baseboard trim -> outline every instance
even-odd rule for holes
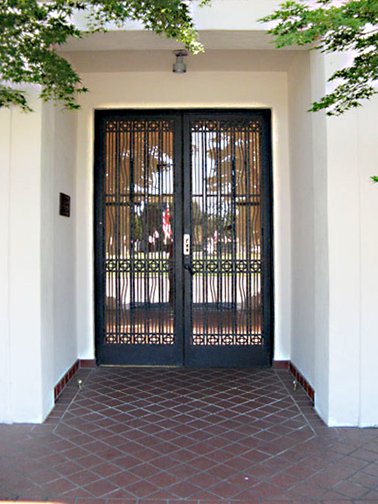
[[[295,365],[290,362],[289,365],[289,370],[294,377],[297,382],[299,383],[304,390],[311,401],[314,406],[315,400],[315,392],[313,388],[302,374],[296,367]]]
[[[288,370],[289,368],[290,361],[286,360],[277,361],[273,360],[272,365],[272,369],[277,370]]]
[[[296,381],[304,390],[311,401],[314,406],[315,400],[315,392],[313,388],[302,374],[290,360],[274,361],[273,359],[272,365],[272,369],[277,370],[288,370],[292,374]]]
[[[81,359],[79,360],[80,366],[80,368],[92,368],[96,367],[96,360],[94,359]]]
[[[302,387],[313,404],[315,403],[315,392],[313,388],[302,374],[291,361],[285,360],[277,361],[273,360],[272,365],[272,369],[277,370],[289,370],[295,379]],[[55,403],[68,383],[80,368],[92,368],[96,367],[96,359],[77,359],[76,361],[64,375],[54,388],[54,401]]]
[[[78,370],[80,365],[79,360],[78,358],[76,361],[69,369],[64,375],[54,388],[54,402],[56,402],[59,397],[68,383]]]
[[[96,367],[96,359],[77,359],[75,363],[68,370],[54,388],[54,403],[55,403],[64,390],[68,383],[80,368],[92,368]]]

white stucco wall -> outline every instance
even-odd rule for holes
[[[361,330],[361,285],[360,270],[361,266],[360,207],[360,188],[358,158],[358,133],[356,112],[351,112],[343,117],[328,119],[327,124],[328,154],[328,187],[329,271],[329,352],[330,365],[329,384],[329,423],[336,426],[341,422],[352,425],[357,425],[359,416]]]
[[[1,223],[4,236],[0,246],[0,343],[1,347],[0,362],[2,369],[0,381],[0,422],[41,422],[48,414],[53,406],[53,389],[58,380],[77,359],[75,307],[75,226],[74,221],[67,230],[58,219],[58,189],[75,192],[75,137],[74,116],[63,118],[53,106],[45,106],[37,100],[35,90],[30,95],[30,102],[35,112],[26,114],[16,109],[0,111],[0,177]]]
[[[312,116],[307,112],[311,99],[311,77],[310,56],[308,52],[300,53],[289,70],[289,106],[290,128],[290,155],[291,205],[291,229],[292,269],[291,273],[292,293],[292,321],[291,354],[290,359],[311,384],[314,385],[315,351],[315,293],[314,284],[315,280],[314,219],[314,175],[312,141]]]
[[[230,30],[245,30],[249,31],[254,30],[262,31],[262,24],[257,20],[273,12],[282,2],[279,0],[213,0],[209,5],[200,7],[196,6],[193,10],[195,16],[197,29]]]
[[[0,353],[0,368],[2,371],[0,374],[0,422],[10,422],[12,417],[11,410],[11,378],[10,355],[10,331],[9,308],[9,236],[10,198],[9,190],[10,182],[10,176],[11,154],[10,150],[11,126],[11,111],[2,109],[0,112],[0,228],[2,231],[2,238],[0,241],[0,346],[2,350]]]
[[[327,169],[327,125],[324,113],[308,113],[311,104],[325,93],[324,59],[321,54],[314,52],[305,52],[298,54],[289,72],[290,155],[291,177],[292,229],[292,319],[291,360],[316,391],[316,408],[324,419],[328,418],[329,392],[329,331],[328,308],[329,275],[328,256]]]
[[[363,106],[340,117],[327,119],[328,194],[329,258],[329,413],[327,421],[329,425],[378,425],[378,393],[374,385],[378,380],[378,367],[373,363],[377,350],[377,311],[374,307],[376,303],[378,274],[377,254],[378,232],[375,221],[378,210],[378,188],[370,181],[370,176],[377,173],[376,124],[378,116],[378,101],[376,98]],[[335,70],[336,65],[347,64],[350,58],[347,54],[325,59],[326,76]]]
[[[42,186],[42,249],[45,281],[42,292],[43,299],[45,303],[44,318],[45,329],[50,335],[53,357],[49,363],[51,367],[51,387],[55,386],[68,369],[74,364],[77,358],[76,323],[76,305],[75,301],[76,289],[75,271],[76,267],[76,246],[75,237],[76,233],[75,200],[76,176],[76,112],[62,111],[59,107],[49,103],[43,107]],[[69,218],[59,215],[59,195],[61,191],[71,197],[71,214]]]
[[[41,322],[40,335],[41,341],[39,350],[41,355],[42,369],[41,385],[45,399],[46,407],[43,411],[46,416],[53,404],[52,390],[54,385],[54,299],[54,233],[53,202],[54,176],[53,168],[54,158],[54,144],[53,140],[54,130],[54,119],[52,105],[41,107],[41,121],[40,142],[39,146],[40,154],[40,234],[38,238],[40,243],[40,276],[41,288],[40,295],[41,301],[40,314]]]
[[[378,185],[371,182],[370,177],[378,174],[377,133],[376,127],[378,114],[378,100],[375,96],[368,106],[358,111],[357,115],[358,133],[357,141],[359,149],[358,169],[359,167],[360,213],[359,225],[361,232],[360,245],[361,303],[361,320],[360,324],[361,338],[360,361],[360,402],[359,425],[363,427],[374,425],[378,427],[378,368],[376,360],[378,353],[378,339],[377,335],[378,319],[377,301],[378,297],[378,229],[377,225],[378,205]]]
[[[54,386],[65,373],[75,362],[77,358],[76,315],[76,219],[78,203],[76,197],[76,132],[77,112],[62,112],[58,107],[54,107],[54,155],[51,167],[54,175],[53,184],[52,210],[54,234],[54,250],[53,254],[54,276],[53,290],[54,294]],[[59,215],[59,196],[61,192],[70,196],[71,200],[71,213],[69,218]]]
[[[314,285],[315,293],[314,326],[315,348],[314,359],[315,363],[314,384],[316,393],[315,406],[321,417],[326,421],[328,417],[329,396],[329,269],[328,220],[328,170],[327,147],[327,125],[325,113],[311,114],[313,142],[312,146],[314,193],[314,241],[315,281]],[[318,100],[325,93],[325,78],[324,59],[323,55],[317,52],[311,52],[310,60],[311,64],[311,102]]]
[[[0,119],[1,129],[1,179],[2,222],[4,226],[5,238],[0,249],[1,275],[0,305],[2,329],[0,338],[2,347],[1,358],[4,371],[0,384],[1,421],[7,422],[18,421],[40,422],[50,410],[52,405],[48,359],[51,359],[50,348],[42,328],[44,301],[41,296],[45,273],[42,266],[41,218],[42,206],[42,176],[41,172],[42,156],[41,146],[42,136],[42,123],[41,104],[36,99],[35,92],[30,92],[30,101],[36,112],[32,114],[25,114],[17,110],[2,111]]]
[[[377,297],[378,267],[376,261],[378,250],[378,231],[374,222],[378,209],[377,187],[369,179],[376,171],[377,162],[375,125],[378,115],[378,100],[374,99],[363,107],[339,117],[328,117],[323,113],[307,113],[310,103],[323,95],[327,88],[325,79],[337,66],[348,60],[348,56],[326,57],[318,53],[298,55],[289,72],[289,88],[292,224],[292,327],[291,360],[316,390],[316,409],[328,425],[372,426],[378,424],[378,394],[374,385],[378,379],[378,370],[373,361],[378,348],[376,334],[378,319],[374,304]]]
[[[275,360],[292,360],[316,390],[316,410],[329,425],[378,425],[378,368],[374,360],[378,350],[376,301],[378,293],[378,233],[376,225],[378,210],[378,186],[371,183],[369,176],[377,174],[376,131],[378,99],[340,118],[328,118],[323,113],[306,114],[309,104],[324,94],[326,78],[342,60],[315,52],[297,55],[289,71],[261,71],[268,53],[257,51],[249,60],[259,66],[248,71],[219,49],[257,48],[267,43],[255,19],[271,11],[279,3],[275,0],[214,0],[212,6],[196,11],[199,28],[204,29],[217,50],[215,66],[222,60],[222,71],[190,71],[184,75],[171,74],[172,52],[159,51],[159,69],[151,72],[147,66],[139,71],[87,73],[82,76],[91,93],[81,97],[82,109],[79,114],[61,114],[57,108],[44,106],[31,95],[34,113],[25,115],[16,110],[0,111],[0,222],[3,238],[0,242],[0,411],[0,422],[24,421],[41,422],[53,406],[53,387],[77,358],[90,359],[94,357],[93,213],[93,151],[94,109],[101,108],[272,108],[274,210]],[[71,195],[72,208],[70,220],[58,215],[59,191]],[[112,59],[112,68],[122,56],[121,52]]]
[[[197,30],[212,30],[217,31],[222,30],[231,31],[235,30],[242,31],[258,31],[262,32],[262,24],[257,20],[273,12],[282,2],[279,0],[212,0],[207,6],[200,6],[200,0],[191,3],[189,7],[195,21]],[[133,30],[138,31],[143,29],[143,23],[135,21],[128,21],[121,27],[109,22],[106,26],[108,30]],[[75,18],[76,23],[84,30],[87,26],[87,20],[84,12],[78,12]]]
[[[274,219],[275,331],[275,360],[288,359],[290,354],[290,231],[290,217],[288,139],[287,81],[285,72],[189,72],[184,75],[175,75],[170,70],[163,72],[85,74],[84,83],[92,91],[81,98],[82,109],[78,121],[77,198],[82,203],[78,209],[77,248],[77,327],[79,356],[83,359],[94,358],[93,258],[93,141],[94,109],[101,108],[272,108],[273,125]]]

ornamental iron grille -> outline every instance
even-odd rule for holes
[[[169,112],[103,111],[96,113],[95,227],[96,253],[96,312],[97,358],[99,364],[219,366],[244,366],[269,364],[271,356],[271,278],[270,115],[268,111],[228,112]],[[187,251],[183,245],[184,235],[190,240]]]
[[[260,171],[260,140],[261,128],[260,121],[247,120],[229,121],[215,120],[207,121],[200,120],[191,122],[191,170],[192,176],[191,209],[192,217],[191,234],[193,238],[192,265],[193,276],[192,281],[193,327],[192,345],[263,345],[263,338],[261,327],[261,236],[260,213],[261,192]]]

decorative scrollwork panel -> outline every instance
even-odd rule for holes
[[[104,344],[137,345],[171,345],[175,342],[173,305],[174,289],[173,273],[174,269],[173,258],[174,228],[172,216],[174,212],[173,190],[174,184],[173,120],[129,119],[117,118],[107,120],[105,127],[106,162],[105,185],[105,245],[106,251],[104,265],[106,280],[106,320],[104,338]]]
[[[261,124],[259,120],[229,120],[194,121],[191,125],[191,172],[192,180],[191,205],[193,248],[191,266],[193,274],[192,280],[193,330],[191,345],[229,346],[252,345],[263,345],[263,338],[261,328],[261,276],[262,272],[260,208],[261,202]]]

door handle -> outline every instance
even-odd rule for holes
[[[192,276],[194,275],[194,271],[191,265],[189,264],[185,264],[184,267],[184,269],[188,270]]]
[[[184,234],[183,237],[183,255],[185,256],[189,256],[190,254],[190,234]]]

